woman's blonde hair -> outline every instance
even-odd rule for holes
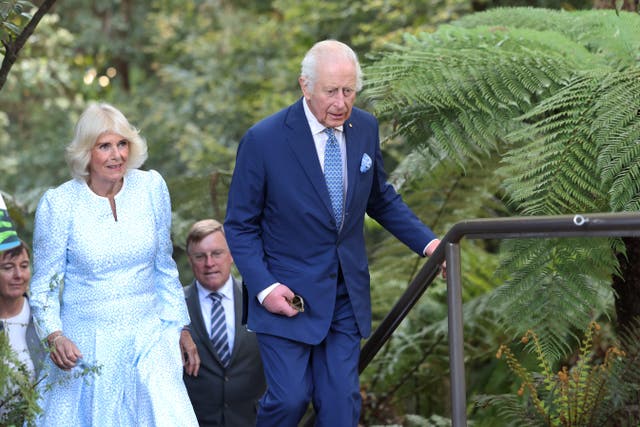
[[[127,169],[135,169],[140,167],[146,160],[148,156],[146,140],[139,135],[139,130],[131,125],[122,112],[108,103],[92,103],[84,111],[76,124],[74,138],[66,148],[66,159],[73,177],[86,180],[89,174],[88,166],[91,159],[91,151],[99,136],[110,131],[120,135],[129,142],[129,154],[126,165]]]

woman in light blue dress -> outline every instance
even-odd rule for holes
[[[34,236],[34,274],[31,285],[31,305],[40,337],[47,340],[51,351],[45,379],[40,385],[42,413],[36,423],[41,426],[114,426],[197,426],[197,421],[182,380],[183,363],[188,374],[197,374],[199,359],[189,333],[181,329],[190,322],[176,266],[173,260],[170,236],[171,210],[168,189],[158,172],[138,170],[148,155],[146,144],[120,111],[107,104],[93,104],[84,111],[77,125],[74,139],[67,148],[67,159],[74,178],[43,195],[36,212]]]

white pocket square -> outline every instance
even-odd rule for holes
[[[360,168],[360,172],[363,173],[367,172],[370,168],[372,164],[372,161],[368,154],[364,153],[361,160]]]

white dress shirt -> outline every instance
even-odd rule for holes
[[[306,99],[303,98],[303,104],[305,115],[309,125],[314,141],[320,165],[324,174],[324,166],[325,148],[328,137],[324,130],[327,128],[319,122],[309,108]],[[346,172],[347,168],[346,141],[343,130],[343,126],[333,128],[334,134],[340,147],[342,164],[343,186],[344,184],[343,195],[346,195],[348,181]]]
[[[230,352],[233,353],[233,349],[235,333],[235,319],[234,302],[233,281],[231,275],[229,277],[223,286],[216,291],[223,297],[220,300],[225,313],[227,336]],[[212,301],[209,295],[212,291],[205,288],[196,280],[196,285],[201,308],[201,311],[206,329],[210,337],[211,334],[211,317]]]

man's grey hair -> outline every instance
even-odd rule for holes
[[[362,71],[356,53],[346,44],[336,40],[326,40],[315,43],[309,50],[304,57],[301,63],[301,69],[300,76],[304,81],[304,85],[311,91],[313,91],[313,87],[317,79],[317,74],[319,62],[325,57],[329,56],[334,58],[341,55],[345,58],[353,61],[356,68],[356,92],[360,91],[362,87]]]

